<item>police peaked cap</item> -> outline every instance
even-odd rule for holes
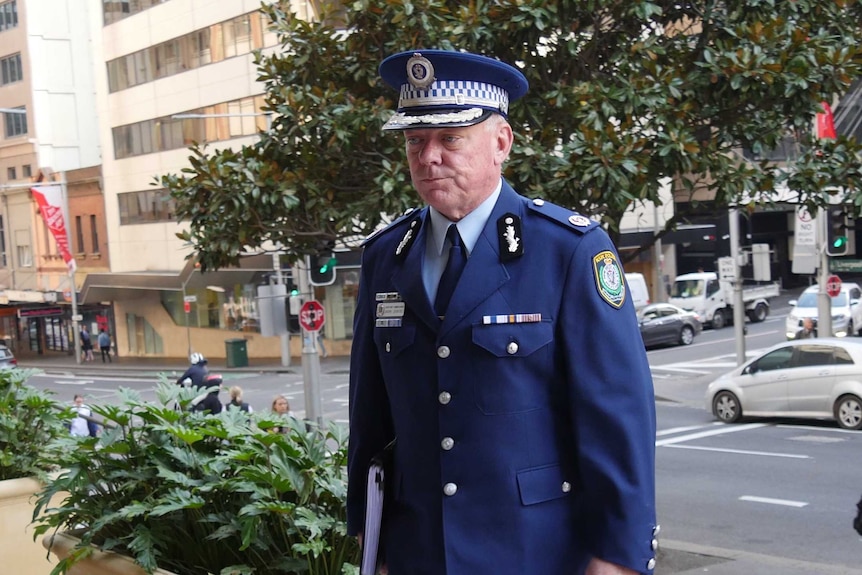
[[[383,130],[402,130],[414,128],[469,126],[484,121],[493,113],[508,117],[509,103],[521,97],[528,91],[528,83],[525,77],[517,68],[495,59],[471,53],[442,50],[414,50],[389,56],[381,64],[378,71],[385,83],[400,91],[397,111],[384,126]]]

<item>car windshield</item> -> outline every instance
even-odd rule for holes
[[[797,307],[810,308],[814,308],[818,307],[817,300],[818,294],[815,292],[804,292],[799,299],[797,303]],[[847,305],[847,296],[846,292],[841,292],[838,296],[831,298],[832,302],[831,307],[843,307]]]
[[[696,297],[702,295],[704,282],[701,280],[676,280],[672,287],[671,296],[681,298]]]

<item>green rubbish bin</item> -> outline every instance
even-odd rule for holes
[[[248,362],[247,343],[245,339],[231,339],[225,340],[226,350],[226,367],[248,367]]]

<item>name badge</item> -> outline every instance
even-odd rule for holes
[[[405,310],[405,303],[401,302],[387,302],[377,304],[376,316],[379,318],[399,318],[404,316]]]

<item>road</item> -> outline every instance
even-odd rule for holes
[[[862,485],[862,433],[841,430],[834,423],[781,420],[760,420],[737,425],[717,424],[703,406],[706,384],[717,374],[737,365],[733,328],[703,331],[691,346],[653,349],[648,352],[657,393],[657,499],[663,546],[656,575],[707,573],[748,575],[862,574],[858,566],[862,542],[850,526]],[[50,374],[34,377],[33,384],[54,390],[71,400],[73,393],[84,392],[91,403],[111,402],[118,385],[137,389],[146,400],[154,398],[152,377],[55,377]],[[241,384],[246,398],[257,410],[267,409],[275,393],[287,395],[297,416],[304,415],[303,384],[301,374],[233,375],[225,384]],[[347,369],[321,374],[321,393],[325,419],[347,423]],[[749,324],[746,345],[749,356],[784,339],[784,318],[788,310],[775,309],[765,323]]]

